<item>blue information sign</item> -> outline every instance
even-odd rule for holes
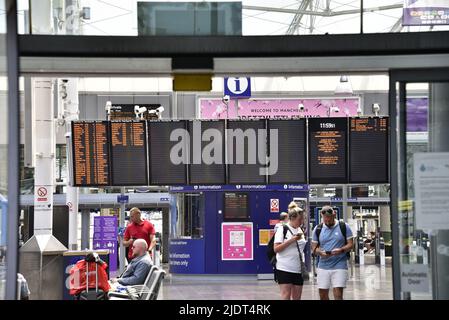
[[[247,98],[251,97],[251,81],[249,77],[230,77],[224,79],[224,95],[228,95],[232,98]]]
[[[117,202],[120,203],[128,203],[129,201],[129,196],[127,195],[118,195],[117,198]]]

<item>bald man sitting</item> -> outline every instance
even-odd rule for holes
[[[126,286],[131,285],[140,285],[144,284],[147,275],[151,268],[152,264],[151,259],[148,253],[148,246],[147,242],[143,239],[138,239],[133,242],[133,258],[120,278],[111,279],[111,282]]]

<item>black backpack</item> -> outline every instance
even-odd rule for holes
[[[274,250],[274,241],[275,235],[273,235],[270,240],[267,246],[267,256],[268,260],[275,270],[277,260],[276,259],[276,254]],[[283,240],[284,238],[285,240],[288,229],[288,227],[287,225],[283,225]]]
[[[345,245],[347,244],[346,227],[346,223],[343,221],[339,221],[339,226],[342,234],[344,238],[345,244]],[[319,239],[320,235],[323,225],[323,223],[321,223],[317,226],[316,230],[316,234],[318,241],[318,248],[320,245],[320,241]],[[351,258],[350,257],[350,252],[346,252],[347,259]]]

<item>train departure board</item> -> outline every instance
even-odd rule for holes
[[[278,156],[277,163],[277,170],[275,174],[268,173],[268,179],[269,183],[307,183],[306,158],[306,119],[300,119],[296,120],[268,120],[269,136],[269,153],[270,161],[275,161],[271,153],[277,151]],[[275,141],[272,141],[273,130],[277,130],[277,150],[273,149]]]
[[[189,168],[190,184],[226,184],[225,159],[225,151],[223,138],[225,133],[225,125],[224,121],[203,121],[195,120],[188,122],[189,128],[189,132],[192,142],[190,147],[191,153],[191,159]]]
[[[239,121],[229,120],[227,134],[227,152],[228,174],[228,183],[233,184],[266,184],[265,164],[266,160],[266,139],[261,139],[262,135],[259,134],[260,130],[265,130],[265,120],[247,121]]]
[[[248,205],[249,201],[248,194],[239,192],[235,193],[231,192],[224,193],[224,210],[223,221],[245,221],[249,219],[249,210]]]
[[[349,151],[350,165],[349,178],[351,183],[388,183],[389,179],[388,164],[388,118],[384,117],[372,117],[368,118],[350,118],[350,129],[349,140],[350,146]]]
[[[82,187],[93,186],[106,186],[110,184],[110,178],[109,174],[110,166],[109,161],[108,124],[104,121],[83,121],[79,122],[72,122],[72,137],[73,159],[73,163],[74,185]]]
[[[117,186],[141,186],[148,185],[147,160],[146,125],[146,121],[112,121],[110,124],[111,150],[111,175],[112,185]]]
[[[324,184],[347,183],[347,118],[309,118],[308,122],[309,130],[309,184]]]
[[[150,165],[150,185],[162,185],[187,184],[187,166],[189,153],[187,147],[188,138],[185,121],[148,121],[148,129],[149,155]],[[170,141],[171,135],[174,141]]]

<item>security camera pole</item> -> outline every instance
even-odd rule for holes
[[[79,111],[78,86],[78,78],[71,78],[69,79],[64,79],[66,94],[61,96],[62,100],[58,100],[62,104],[63,118],[65,119],[66,127],[66,137],[71,131],[71,122],[79,119]],[[77,250],[78,238],[78,220],[79,188],[74,186],[68,181],[66,189],[66,204],[69,210],[69,250]],[[71,148],[67,147],[67,159],[70,159],[71,155]],[[69,140],[66,146],[70,146]],[[74,177],[69,175],[69,179]]]

